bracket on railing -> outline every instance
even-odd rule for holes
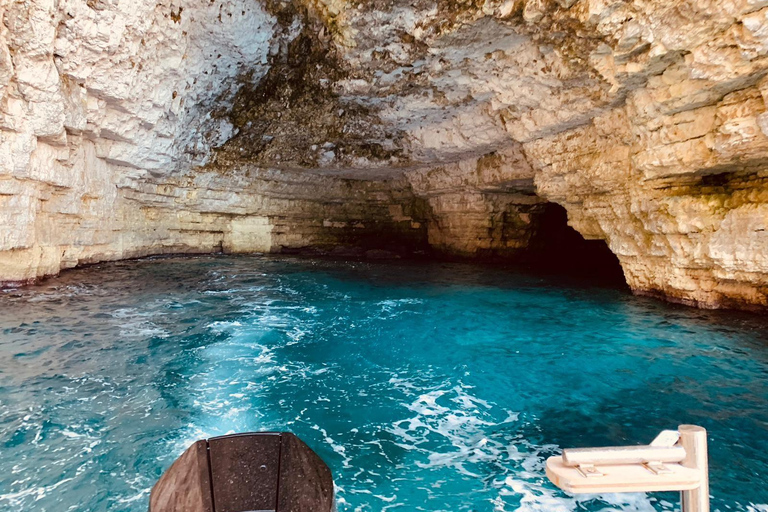
[[[709,512],[707,445],[706,429],[692,425],[680,425],[677,431],[667,430],[660,433],[650,445],[597,448],[566,449],[561,456],[550,457],[546,462],[546,476],[558,487],[573,494],[584,493],[681,491],[682,512]]]

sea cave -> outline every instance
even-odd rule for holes
[[[579,511],[708,512],[701,503],[723,512],[768,512],[768,138],[768,0],[374,0],[0,0],[0,510],[150,512],[327,512],[274,493],[258,505],[223,498],[214,468],[200,488],[209,505],[189,505],[199,495],[167,491],[187,453],[205,439],[206,464],[242,465],[232,496],[265,483],[272,461],[250,468],[234,451],[210,458],[215,442],[240,433],[282,432],[281,448],[301,440],[332,477],[331,497],[338,512],[428,511]],[[625,446],[661,457],[577,463],[581,448]],[[597,490],[587,494],[553,476],[557,463]],[[691,425],[704,428],[708,454],[692,456]],[[613,487],[599,484],[637,467],[642,482]],[[709,483],[658,484],[702,469]],[[293,489],[316,481],[300,471],[289,476]]]

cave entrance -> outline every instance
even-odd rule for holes
[[[547,203],[542,212],[537,216],[535,232],[530,241],[529,250],[531,264],[534,269],[545,273],[584,279],[592,283],[627,288],[623,271],[617,257],[613,254],[604,240],[586,240],[574,229],[567,224],[567,211],[561,206],[554,203]]]

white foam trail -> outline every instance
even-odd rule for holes
[[[301,329],[291,315],[296,312],[316,312],[311,308],[289,305],[277,305],[268,300],[244,304],[244,315],[237,320],[209,322],[204,328],[216,334],[226,334],[228,338],[196,349],[202,370],[190,379],[190,389],[196,397],[192,405],[203,413],[188,425],[181,436],[173,442],[172,452],[178,455],[196,440],[238,432],[270,429],[263,421],[264,415],[259,404],[259,396],[274,384],[268,379],[287,379],[309,375],[311,369],[298,364],[282,365],[276,363],[275,346],[267,346],[261,342],[267,335],[277,330],[284,336],[281,343],[288,344],[298,343],[310,331]],[[289,331],[285,331],[289,326],[295,326]],[[341,446],[335,444],[337,452]],[[232,290],[227,290],[219,293],[227,293]]]

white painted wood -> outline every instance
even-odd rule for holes
[[[562,456],[564,464],[571,466],[575,466],[588,464],[597,466],[604,465],[635,464],[641,464],[649,462],[677,463],[683,460],[687,454],[682,446],[649,446],[640,445],[634,446],[595,448],[565,449]]]
[[[707,441],[707,434],[704,428],[693,425],[680,425],[678,429],[680,433],[680,442],[686,452],[686,457],[681,464],[686,467],[699,471],[702,475],[702,480],[699,486],[691,490],[682,490],[681,495],[682,512],[709,512],[708,458]]]
[[[596,466],[603,476],[586,478],[579,471],[577,467],[569,466],[565,464],[562,457],[556,456],[548,458],[546,466],[546,473],[548,477],[555,485],[568,492],[576,494],[583,493],[651,492],[666,491],[690,490],[698,488],[701,484],[701,472],[695,469],[685,467],[680,464],[665,464],[671,473],[656,475],[640,464],[604,465]]]
[[[650,446],[664,446],[668,447],[673,446],[678,443],[680,437],[680,433],[675,430],[663,430],[650,444]]]
[[[680,425],[677,431],[663,431],[649,446],[637,446],[573,449],[564,450],[562,456],[549,457],[546,464],[546,476],[557,486],[570,493],[600,493],[681,491],[682,512],[710,512],[709,497],[706,429],[692,425]]]

